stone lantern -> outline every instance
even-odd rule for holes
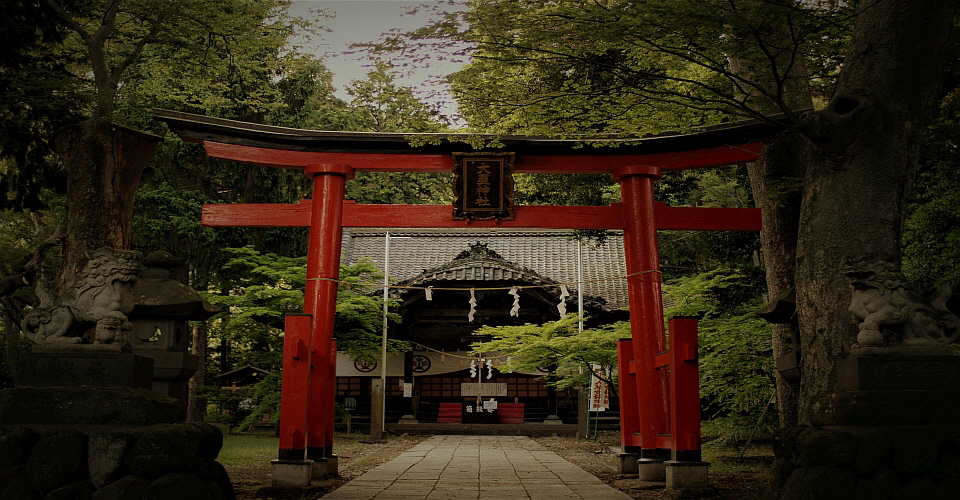
[[[190,287],[170,278],[171,271],[180,261],[168,252],[160,250],[149,254],[144,260],[145,268],[133,289],[135,305],[129,319],[133,326],[127,337],[133,353],[154,359],[153,390],[178,399],[185,409],[188,395],[188,381],[198,368],[198,358],[187,351],[191,335],[188,322],[208,319],[220,311]]]

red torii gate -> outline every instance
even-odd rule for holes
[[[313,181],[313,197],[298,204],[204,205],[204,226],[310,227],[304,314],[288,317],[286,326],[278,461],[308,466],[310,460],[331,464],[336,475],[336,461],[333,452],[333,415],[335,382],[333,329],[343,227],[461,228],[465,226],[487,228],[623,229],[631,320],[632,341],[621,345],[621,382],[629,394],[621,401],[622,439],[625,451],[638,453],[639,461],[662,468],[665,459],[688,463],[699,462],[699,398],[696,375],[696,323],[680,321],[675,337],[688,343],[666,351],[656,230],[760,230],[760,209],[670,207],[654,201],[653,185],[664,170],[679,170],[737,164],[757,160],[764,138],[773,135],[772,126],[756,123],[714,127],[695,134],[617,141],[618,147],[602,148],[579,147],[579,141],[521,137],[499,137],[503,150],[515,153],[514,173],[609,173],[620,184],[622,203],[601,207],[515,206],[513,220],[491,221],[453,220],[451,206],[407,205],[366,205],[344,200],[345,183],[357,171],[452,172],[453,153],[470,147],[449,142],[414,147],[409,144],[411,134],[383,134],[348,132],[322,132],[267,126],[155,109],[155,116],[169,125],[185,140],[202,143],[210,157],[273,167],[302,169]],[[672,365],[673,392],[662,369]],[[679,366],[693,359],[692,372]]]

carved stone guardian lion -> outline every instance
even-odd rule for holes
[[[944,305],[951,294],[950,287],[944,282],[929,297],[925,297],[911,289],[896,264],[879,256],[872,254],[847,258],[845,273],[853,289],[850,310],[860,321],[857,342],[860,347],[943,347],[960,339],[960,319]]]
[[[81,343],[85,334],[92,328],[94,332],[93,343],[102,344],[116,343],[127,344],[124,332],[133,328],[127,318],[134,306],[133,286],[140,275],[142,257],[139,252],[104,247],[87,253],[88,261],[75,285],[58,296],[53,296],[41,281],[37,288],[40,305],[28,313],[24,320],[25,337],[38,344],[74,344]]]

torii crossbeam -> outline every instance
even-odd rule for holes
[[[412,137],[430,134],[388,134],[313,131],[267,126],[155,109],[155,114],[185,140],[202,143],[210,157],[273,167],[302,169],[313,181],[313,199],[293,204],[204,205],[203,224],[207,226],[275,227],[284,226],[310,227],[304,315],[288,318],[285,344],[278,460],[291,463],[322,462],[334,465],[323,472],[336,474],[333,447],[333,413],[335,385],[333,329],[343,227],[619,229],[623,231],[632,332],[630,372],[635,387],[621,406],[622,434],[624,449],[637,452],[641,460],[662,465],[667,458],[688,463],[699,461],[699,396],[694,389],[674,396],[673,406],[689,412],[684,419],[671,418],[668,379],[661,367],[695,359],[695,325],[692,354],[677,352],[667,358],[656,230],[760,230],[760,209],[670,207],[654,201],[653,185],[663,171],[711,167],[756,161],[765,139],[777,131],[770,125],[755,123],[713,127],[697,133],[615,141],[591,140],[588,147],[579,141],[520,136],[498,137],[499,151],[513,152],[515,173],[608,173],[621,185],[621,203],[600,207],[573,207],[515,206],[513,221],[453,220],[451,206],[409,205],[366,205],[344,200],[344,184],[357,171],[451,172],[454,153],[472,149],[442,133],[422,146],[411,146]],[[614,147],[596,147],[608,141]],[[682,386],[690,387],[689,375]],[[696,373],[685,369],[672,372]]]

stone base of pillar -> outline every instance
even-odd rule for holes
[[[313,471],[314,460],[287,460],[276,459],[271,461],[272,471],[272,485],[276,487],[285,487],[304,488],[311,486],[311,478]]]
[[[548,415],[546,419],[543,422],[543,424],[552,425],[559,425],[563,424],[562,420],[556,415]]]
[[[684,462],[671,460],[664,462],[665,468],[666,487],[670,489],[686,489],[690,488],[699,489],[709,488],[710,484],[708,474],[709,463],[705,462]]]
[[[403,415],[398,422],[398,425],[409,425],[418,424],[419,422],[413,415],[407,414],[409,415]]]
[[[666,481],[666,470],[665,461],[658,459],[650,459],[640,458],[637,462],[637,470],[638,478],[643,481],[662,482]]]
[[[635,475],[639,473],[638,468],[638,464],[637,462],[640,457],[638,453],[618,453],[618,473],[621,475]]]
[[[335,454],[331,456],[327,456],[319,459],[315,459],[312,468],[312,479],[320,480],[339,477],[338,464],[338,458]]]

